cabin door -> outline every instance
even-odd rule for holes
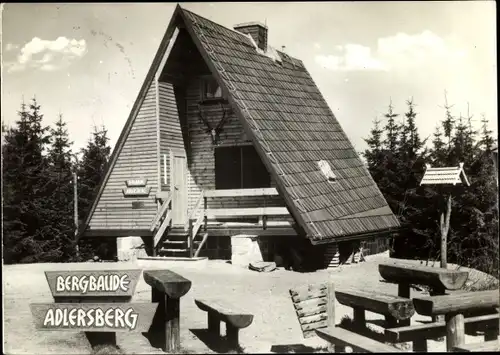
[[[172,225],[184,225],[187,221],[187,211],[188,207],[187,200],[187,166],[186,155],[183,150],[171,149],[170,154],[171,180],[170,188],[172,193]]]

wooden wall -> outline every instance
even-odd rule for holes
[[[160,142],[161,176],[161,189],[164,191],[170,191],[170,173],[169,152],[170,148],[184,149],[184,145],[181,127],[180,118],[174,91],[174,85],[166,82],[158,82],[159,90],[158,89],[159,98],[159,112]],[[166,170],[164,167],[164,154],[166,157]],[[165,181],[165,171],[166,173],[166,184]]]
[[[154,81],[150,87],[125,142],[97,205],[89,225],[89,229],[148,229],[157,210],[155,199],[157,188],[157,131],[156,108],[156,89]],[[126,180],[147,178],[147,186],[151,187],[149,197],[124,197],[122,189],[126,187]],[[132,209],[132,201],[143,201],[143,207],[139,209]]]
[[[201,99],[201,78],[193,78],[186,89],[187,111],[187,118],[190,141],[190,146],[188,162],[190,174],[189,185],[189,210],[191,210],[198,200],[201,190],[215,189],[215,150],[210,133],[206,132],[207,128],[200,118],[198,104]],[[229,208],[275,206],[285,206],[281,197],[265,197],[259,197],[253,198],[245,197],[236,199],[222,198],[213,199],[208,201],[209,208]],[[245,143],[252,144],[245,137],[242,125],[229,104],[224,104],[227,119],[219,138],[219,146],[225,146]],[[215,127],[223,117],[223,110],[219,103],[210,105],[202,105],[201,110],[203,115],[210,123],[210,127]],[[270,185],[275,186],[274,181]]]

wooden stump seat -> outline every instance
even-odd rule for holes
[[[208,331],[215,336],[220,336],[220,322],[226,322],[226,338],[231,349],[239,349],[239,330],[248,327],[253,321],[253,315],[243,310],[227,301],[216,299],[195,299],[195,302],[200,310],[207,312],[208,324]]]

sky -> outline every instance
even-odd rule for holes
[[[391,100],[396,113],[404,114],[409,97],[416,103],[417,124],[423,137],[431,136],[444,114],[445,91],[454,116],[473,114],[473,125],[479,129],[482,113],[490,120],[490,127],[497,136],[496,10],[494,1],[367,2],[181,3],[183,7],[229,28],[238,23],[256,21],[265,22],[269,28],[268,43],[302,60],[357,151],[362,151],[374,119],[382,119]],[[1,119],[10,126],[15,123],[21,102],[35,97],[41,106],[46,125],[52,125],[62,113],[75,151],[86,145],[94,126],[106,126],[112,147],[117,142],[177,3],[138,3],[110,4],[56,3],[34,4],[2,4],[2,94]]]

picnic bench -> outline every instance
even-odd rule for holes
[[[253,315],[226,301],[215,299],[195,299],[195,302],[200,310],[207,312],[208,324],[208,332],[214,336],[220,336],[220,323],[222,322],[226,323],[226,337],[228,345],[231,349],[236,350],[240,349],[239,340],[239,330],[248,327],[253,321]]]
[[[499,305],[499,290],[493,290],[491,291],[485,291],[471,292],[449,295],[444,295],[415,298],[413,300],[416,312],[419,314],[428,316],[445,315],[447,351],[452,351],[455,347],[463,345],[465,340],[465,322],[464,313],[476,310],[489,310],[498,314],[496,309]],[[490,341],[498,338],[498,326],[487,330],[485,333],[485,340]]]
[[[348,346],[352,348],[354,352],[382,353],[387,352],[400,352],[399,350],[392,346],[381,343],[372,339],[339,327],[333,327],[335,328],[317,329],[315,331],[318,336],[334,345],[334,351],[339,353],[347,351],[344,349]]]
[[[379,264],[379,274],[388,282],[398,284],[398,296],[408,298],[410,298],[410,289],[411,285],[421,285],[430,287],[430,295],[444,295],[446,291],[453,290],[457,290],[461,289],[467,280],[468,276],[468,272],[464,271],[444,269],[420,265],[415,265],[395,260]],[[405,321],[401,322],[401,325],[410,325],[410,318]],[[433,317],[433,321],[443,320],[438,317]]]
[[[427,340],[446,336],[446,322],[432,322],[434,323],[424,324],[387,329],[385,329],[385,337],[388,341],[394,343],[413,342],[413,352],[427,352]],[[498,332],[499,324],[499,314],[498,313],[468,318],[464,318],[464,329],[466,334],[474,334],[479,331],[483,331],[485,336],[485,340],[489,339],[490,335]]]
[[[493,340],[481,343],[464,344],[453,348],[453,351],[460,352],[499,352],[500,350],[500,344],[499,340]]]
[[[315,284],[300,286],[290,290],[290,294],[301,328],[304,338],[308,338],[315,335],[329,342],[330,344],[330,350],[337,352],[344,352],[347,345],[357,352],[397,352],[397,349],[346,329],[335,326],[335,299],[336,294],[332,281],[325,283]]]
[[[158,302],[159,304],[148,334],[153,337],[159,337],[163,351],[172,352],[180,349],[180,326],[179,322],[180,312],[180,298],[186,294],[191,288],[191,281],[169,270],[148,270],[143,273],[145,282],[152,287],[152,302]]]
[[[342,289],[335,292],[336,299],[342,304],[353,308],[354,319],[354,324],[361,327],[365,327],[365,311],[370,311],[374,313],[380,314],[385,316],[387,327],[395,327],[400,322],[411,318],[415,312],[413,303],[410,299],[402,297],[386,294],[354,289]]]

